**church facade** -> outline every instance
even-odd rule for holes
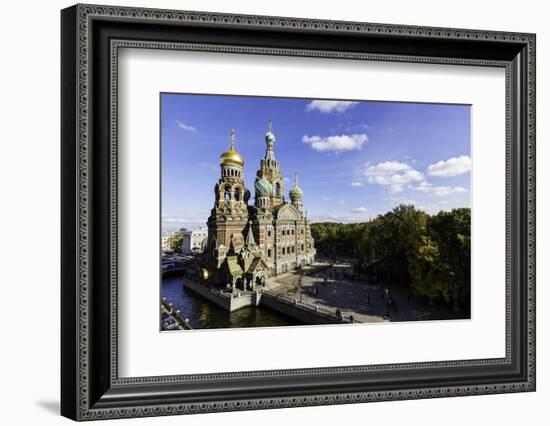
[[[208,228],[208,236],[205,251],[200,259],[203,279],[218,285],[245,290],[250,290],[263,285],[268,277],[295,270],[314,262],[316,252],[302,201],[303,193],[298,184],[296,174],[293,188],[289,192],[289,202],[285,197],[283,176],[274,151],[275,137],[270,126],[265,136],[266,150],[256,174],[254,186],[254,203],[249,205],[251,194],[244,181],[244,158],[236,151],[234,130],[232,132],[230,149],[220,155],[220,163],[221,175],[214,188],[215,203],[207,222]]]

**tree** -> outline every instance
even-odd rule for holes
[[[167,245],[169,251],[174,252],[172,253],[182,254],[182,248],[183,236],[186,231],[185,227],[180,229],[180,230],[175,232],[171,235],[168,237],[166,245]]]
[[[442,211],[428,219],[427,226],[427,236],[412,256],[411,265],[412,286],[417,294],[425,295],[433,300],[439,297],[448,302],[452,302],[454,310],[460,310],[460,306],[470,308],[470,290],[471,256],[470,252],[471,238],[471,213],[469,208],[461,208],[446,212]],[[437,246],[437,250],[432,249]]]
[[[450,299],[449,287],[443,278],[441,261],[439,247],[429,236],[421,236],[421,242],[418,246],[416,251],[410,261],[411,287],[415,293],[428,297],[431,303],[438,298],[441,298],[448,303]]]
[[[360,244],[360,268],[376,280],[405,284],[410,284],[409,268],[410,254],[415,252],[421,236],[425,233],[427,214],[416,209],[411,205],[400,205],[391,211],[372,220],[367,225]]]

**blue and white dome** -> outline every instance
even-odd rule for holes
[[[265,136],[266,142],[271,142],[271,143],[275,142],[276,139],[274,134],[270,131],[268,131]]]
[[[254,185],[257,196],[269,196],[272,194],[273,188],[270,182],[264,177],[256,179],[256,180]]]

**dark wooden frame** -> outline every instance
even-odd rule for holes
[[[62,94],[62,185],[62,274],[61,411],[64,416],[77,420],[268,408],[525,391],[535,391],[535,35],[528,34],[312,20],[83,5],[77,5],[62,11]],[[116,285],[117,227],[116,120],[117,48],[125,47],[227,51],[241,54],[292,55],[340,58],[352,60],[376,60],[494,66],[506,68],[507,146],[506,276],[507,294],[506,354],[505,358],[370,366],[343,366],[312,369],[212,374],[207,375],[119,378],[117,364],[117,289]]]

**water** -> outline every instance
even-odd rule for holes
[[[179,309],[182,317],[189,319],[190,325],[195,329],[233,328],[283,326],[301,325],[301,323],[294,319],[264,307],[245,307],[230,313],[209,301],[189,290],[183,287],[183,278],[179,276],[169,276],[162,279],[162,297],[166,297],[170,303],[172,303],[176,309]]]

